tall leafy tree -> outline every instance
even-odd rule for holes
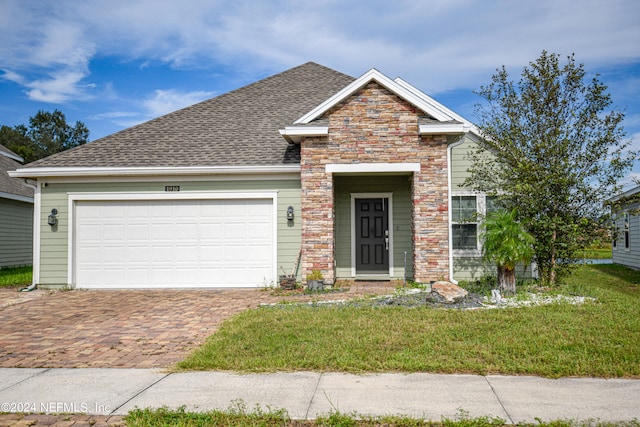
[[[29,126],[19,125],[12,128],[3,125],[0,129],[0,143],[24,158],[26,163],[34,161],[65,150],[88,143],[89,131],[83,122],[77,121],[73,127],[67,123],[65,115],[57,109],[52,112],[38,111],[35,116],[30,117]]]
[[[516,292],[516,267],[520,262],[527,266],[534,256],[533,244],[535,240],[516,219],[516,210],[508,211],[502,209],[497,211],[490,213],[482,223],[483,259],[496,265],[497,271],[498,288],[503,293],[512,294]]]
[[[630,141],[624,141],[624,132],[621,124],[624,116],[623,112],[610,108],[613,100],[598,76],[588,79],[583,64],[576,64],[574,56],[569,56],[565,64],[560,64],[559,55],[543,51],[539,58],[524,68],[520,79],[516,84],[511,80],[504,66],[497,71],[489,85],[481,87],[478,93],[486,101],[477,106],[478,126],[483,136],[476,152],[470,154],[472,165],[466,185],[489,194],[500,197],[502,206],[509,210],[515,210],[517,216],[535,239],[535,259],[542,281],[552,285],[569,270],[579,252],[596,237],[603,218],[602,211],[603,202],[618,190],[617,183],[631,167],[637,153],[629,149]]]

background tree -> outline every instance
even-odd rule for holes
[[[3,124],[0,128],[0,144],[6,147],[26,160],[26,159],[30,159],[35,157],[34,145],[31,140],[27,135],[28,129],[23,125],[18,125],[12,128]]]
[[[501,204],[508,210],[514,210],[525,227],[535,238],[535,259],[542,281],[552,285],[574,262],[579,251],[590,244],[601,224],[603,202],[618,190],[617,183],[631,167],[638,153],[629,150],[629,142],[623,141],[624,132],[621,126],[624,114],[615,110],[608,111],[612,103],[606,87],[596,76],[587,82],[583,64],[576,64],[573,55],[567,58],[567,63],[561,68],[558,55],[543,51],[539,58],[525,67],[517,84],[511,81],[504,66],[493,76],[490,84],[477,92],[486,102],[477,106],[478,126],[484,138],[479,143],[479,150],[471,154],[472,165],[466,185],[500,198]]]
[[[486,261],[493,263],[497,268],[498,289],[504,294],[514,294],[516,290],[516,266],[520,263],[528,266],[534,255],[533,245],[536,240],[527,232],[522,224],[516,221],[516,210],[508,211],[502,209],[489,214],[482,223],[483,257]]]
[[[0,143],[25,159],[25,164],[68,149],[88,143],[89,131],[83,122],[77,121],[74,126],[67,124],[65,115],[57,109],[53,113],[39,110],[36,115],[30,118],[28,128],[22,124],[12,128],[5,126],[0,127]]]

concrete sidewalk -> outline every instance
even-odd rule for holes
[[[153,369],[36,369],[0,368],[0,412],[75,413],[110,415],[123,415],[133,408],[162,407],[176,408],[184,404],[188,410],[200,411],[229,408],[235,401],[242,400],[250,409],[257,405],[264,409],[286,409],[290,417],[297,419],[312,419],[336,410],[345,413],[357,412],[362,415],[403,415],[439,421],[444,417],[455,419],[463,411],[471,417],[487,416],[504,418],[508,423],[535,422],[537,418],[547,421],[557,419],[574,420],[597,419],[604,421],[628,421],[640,418],[640,380],[565,378],[556,380],[534,377],[418,374],[369,374],[363,375],[305,372],[245,375],[223,372],[200,372],[168,373]]]

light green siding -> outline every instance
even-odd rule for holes
[[[613,263],[618,264],[637,269],[640,269],[640,215],[638,215],[638,209],[640,209],[640,203],[633,203],[623,206],[622,209],[615,213],[615,220],[614,225],[615,229],[612,233],[616,241],[612,251],[612,259]],[[625,228],[628,233],[628,245],[625,244]],[[625,227],[625,214],[628,214],[628,223]]]
[[[453,191],[466,188],[461,186],[469,174],[468,169],[471,164],[468,154],[469,151],[473,151],[476,145],[468,136],[467,138],[462,144],[455,146],[451,149],[451,182]]]
[[[335,176],[334,180],[335,198],[335,226],[336,278],[352,278],[351,251],[351,193],[393,193],[393,278],[404,278],[404,252],[407,251],[407,278],[413,278],[411,203],[411,176]]]
[[[454,257],[454,276],[455,280],[460,281],[478,280],[485,276],[491,276],[495,277],[497,273],[495,266],[487,263],[483,263],[482,257]],[[531,279],[533,276],[533,270],[532,266],[527,266],[526,268],[522,265],[518,265],[516,268],[516,275],[517,279]]]
[[[31,265],[33,253],[33,203],[18,201],[10,199],[0,198],[0,268],[15,266]]]
[[[159,182],[135,182],[63,183],[49,180],[44,187],[42,180],[39,184],[41,188],[41,206],[40,219],[41,223],[40,274],[39,284],[59,286],[68,284],[68,197],[69,193],[163,192],[166,185],[180,186],[180,192],[253,191],[277,191],[277,260],[278,274],[281,274],[281,267],[290,273],[301,246],[300,207],[300,181],[293,179],[282,179],[280,180],[193,181],[185,180],[170,180]],[[52,227],[47,224],[47,217],[53,207],[58,210],[58,226]],[[286,221],[286,211],[288,206],[293,206],[296,216],[294,221]]]

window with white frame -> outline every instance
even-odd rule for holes
[[[477,199],[475,195],[461,195],[459,196],[452,196],[452,236],[453,240],[452,244],[454,250],[478,250],[478,212]]]

